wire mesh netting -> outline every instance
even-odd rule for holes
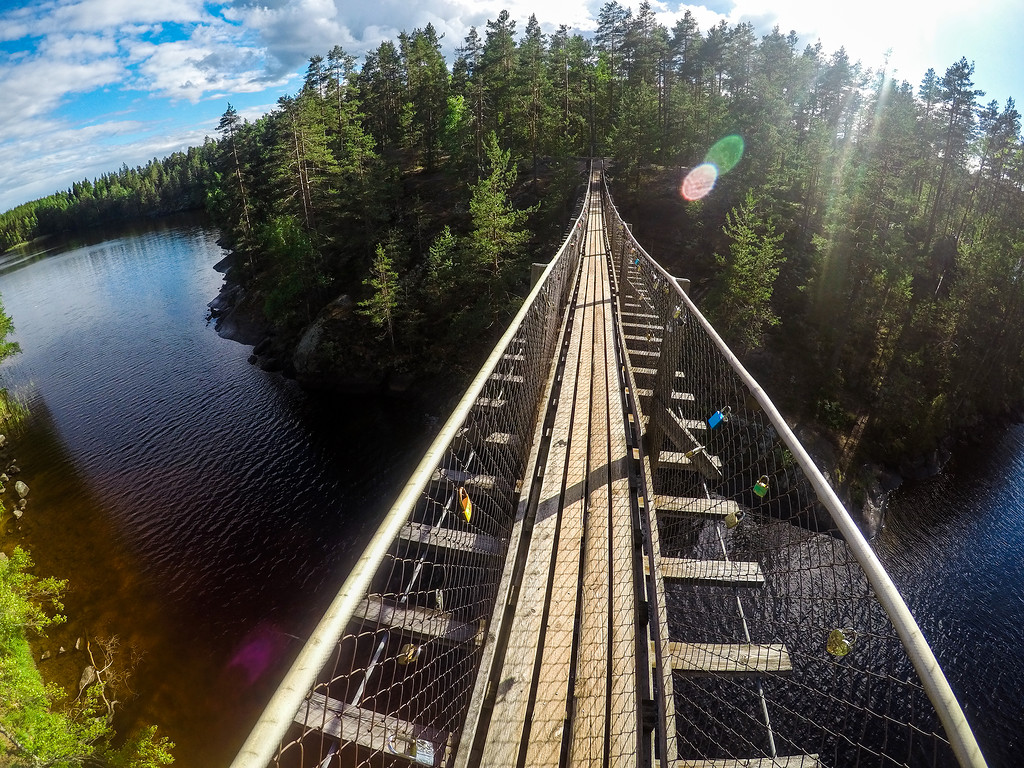
[[[369,581],[340,638],[318,638],[309,642],[337,643],[327,665],[313,685],[272,759],[280,766],[449,765],[469,705],[501,578],[508,544],[519,511],[521,490],[535,427],[564,310],[577,269],[584,236],[584,206],[572,224],[566,240],[539,283],[421,464],[419,487],[402,497],[383,525],[401,525],[381,562],[361,560],[351,578]],[[308,685],[288,678],[284,686]]]
[[[792,435],[780,436],[778,418],[769,416],[736,362],[674,280],[639,246],[616,210],[605,187],[605,213],[618,284],[622,326],[643,428],[649,469],[645,477],[650,502],[652,631],[658,635],[659,689],[668,726],[660,745],[670,759],[689,765],[947,766],[957,764],[940,719],[868,577],[796,458]],[[767,759],[767,763],[714,763],[702,761]]]

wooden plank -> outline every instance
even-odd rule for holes
[[[474,405],[481,408],[498,409],[503,408],[507,404],[507,400],[501,398],[479,397]]]
[[[610,304],[606,301],[608,282],[603,253],[592,240],[588,245],[588,256],[593,262],[594,286],[591,300],[594,304],[593,323],[589,328],[592,335],[591,386],[588,411],[582,415],[590,421],[587,426],[585,478],[589,493],[584,512],[583,556],[578,623],[579,627],[571,721],[569,763],[575,765],[600,765],[604,763],[609,681],[609,601],[610,596],[609,549],[610,474],[609,467],[609,397],[607,353],[610,345],[606,335],[610,319]],[[599,210],[591,213],[591,231],[602,232],[603,225]],[[611,374],[617,377],[617,364],[613,362]]]
[[[714,499],[695,497],[679,497],[660,495],[656,495],[654,505],[659,518],[675,516],[704,516],[718,518],[723,518],[731,512],[740,513],[740,504],[732,500]]]
[[[694,402],[695,398],[693,394],[688,392],[684,392],[672,391],[670,395],[671,399],[677,401]],[[653,397],[653,390],[649,388],[637,388],[636,393],[638,397]]]
[[[295,722],[308,728],[321,731],[329,736],[347,743],[354,743],[386,755],[404,757],[416,765],[439,766],[450,745],[448,736],[430,727],[415,724],[397,717],[354,706],[314,691],[294,716]]]
[[[481,433],[475,429],[471,429],[466,427],[462,427],[457,431],[453,445],[458,451],[467,447],[472,447],[479,442]],[[494,431],[490,433],[485,437],[483,442],[487,445],[492,446],[510,446],[514,445],[518,442],[516,436],[506,433]]]
[[[597,281],[596,258],[586,254],[583,258],[583,281],[577,300],[577,312],[586,316],[580,328],[580,338],[583,351],[580,356],[572,432],[568,441],[570,450],[565,480],[565,491],[554,570],[548,606],[548,617],[525,764],[534,768],[554,768],[559,765],[568,707],[569,680],[580,571],[582,520],[586,502],[584,490],[588,472],[589,417],[594,348],[593,339],[595,310],[594,290]]]
[[[431,477],[431,482],[435,484],[449,483],[453,485],[477,488],[487,491],[494,490],[497,482],[494,476],[444,468],[438,468]]]
[[[696,455],[688,457],[685,453],[669,451],[659,453],[658,468],[698,470],[698,465],[693,461]],[[707,462],[710,462],[719,476],[721,473],[721,468],[722,464],[720,458],[716,456],[703,455]]]
[[[636,619],[635,550],[626,438],[626,428],[621,401],[615,395],[620,386],[613,348],[614,319],[610,311],[606,316],[606,374],[608,381],[608,424],[611,479],[610,498],[610,535],[611,551],[609,600],[610,604],[611,673],[608,691],[610,720],[608,727],[607,768],[635,768],[641,749],[641,731],[637,713],[638,668]],[[630,382],[627,377],[623,383],[628,390]]]
[[[660,350],[640,350],[627,347],[627,351],[630,356],[647,357],[653,357],[655,358],[660,357]]]
[[[623,338],[628,342],[632,341],[635,342],[643,342],[648,343],[661,344],[664,339],[661,337],[651,335],[651,337],[632,334],[623,334]]]
[[[453,643],[462,643],[472,640],[479,645],[483,639],[481,626],[457,621],[450,614],[421,607],[399,607],[380,594],[371,594],[354,610],[353,617],[371,625],[385,626],[403,630],[415,635],[427,638],[433,638]]]
[[[705,560],[685,558],[663,558],[660,563],[662,576],[667,579],[707,582],[736,585],[760,585],[764,583],[764,576],[758,562],[739,562],[719,560]]]
[[[548,591],[548,584],[555,556],[554,543],[559,527],[561,494],[569,447],[567,436],[572,419],[575,390],[580,383],[578,374],[585,309],[581,307],[573,316],[561,387],[552,428],[551,444],[543,476],[531,542],[519,589],[514,618],[499,675],[500,682],[484,744],[480,765],[516,765],[519,761],[535,669],[539,662],[538,649],[545,632],[542,624]],[[583,281],[582,271],[576,280]]]
[[[508,383],[517,384],[521,384],[525,382],[525,377],[522,375],[507,373],[494,373],[489,378],[493,380]]]
[[[652,415],[657,419],[669,438],[680,447],[689,447],[689,443],[696,443],[696,437],[690,433],[698,432],[702,433],[708,430],[707,422],[703,420],[684,419],[660,402],[656,400],[651,406]]]
[[[816,754],[802,755],[753,758],[727,759],[683,759],[670,762],[671,768],[821,768],[820,756]]]
[[[434,527],[416,522],[408,522],[399,533],[401,539],[411,542],[443,549],[456,550],[491,555],[502,555],[504,548],[504,540],[468,530],[459,530],[441,527]]]
[[[787,650],[783,644],[753,644],[739,643],[733,644],[668,642],[672,669],[677,672],[697,674],[738,674],[745,675],[771,673],[787,673],[792,671],[792,664]]]

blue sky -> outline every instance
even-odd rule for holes
[[[507,8],[521,31],[532,12],[548,33],[564,23],[585,34],[593,29],[602,0],[247,0],[208,3],[203,0],[45,0],[28,3],[0,0],[0,211],[119,167],[140,165],[211,137],[229,100],[244,117],[253,118],[272,108],[279,96],[297,91],[308,57],[339,45],[359,58],[384,39],[433,22],[449,57],[473,24],[482,29],[485,22]],[[976,63],[975,85],[1002,104],[1009,96],[1024,99],[1024,48],[1019,39],[1024,27],[1024,1],[984,0],[969,5],[961,0],[864,0],[842,4],[825,0],[713,0],[704,5],[651,0],[660,21],[670,27],[689,7],[704,31],[721,19],[752,22],[760,35],[778,24],[784,33],[794,29],[805,43],[820,39],[827,53],[842,47],[866,66],[879,67],[887,50],[897,78],[918,84],[929,65],[940,74],[963,55]]]

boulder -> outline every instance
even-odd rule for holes
[[[28,495],[30,490],[27,484],[20,480],[15,483],[15,491],[21,499],[25,499]]]
[[[0,483],[4,483],[8,482],[10,478],[9,477],[6,473],[0,473]]]
[[[88,665],[84,669],[80,678],[79,685],[79,694],[86,688],[98,680],[98,676],[95,667]]]
[[[2,434],[0,434],[0,448],[4,447],[6,443],[6,436]]]
[[[49,650],[43,652],[40,658],[41,661],[45,661],[51,658],[52,654]]]
[[[13,515],[18,519],[22,517],[24,513],[24,509],[20,507],[17,507],[12,510]]]

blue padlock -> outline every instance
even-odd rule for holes
[[[715,428],[721,423],[728,421],[731,409],[728,405],[720,410],[715,412],[707,421],[710,428]]]

